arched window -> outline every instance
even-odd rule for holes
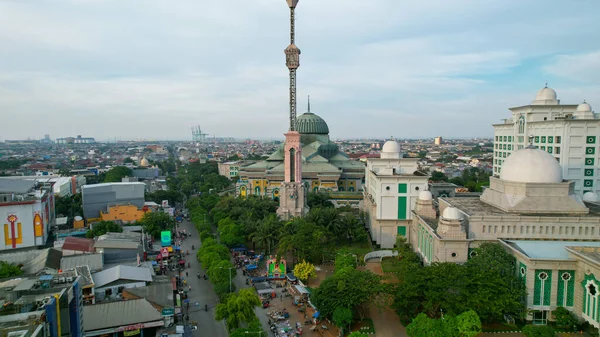
[[[260,195],[260,192],[261,190],[259,186],[256,186],[254,190],[254,194],[256,195]]]
[[[525,121],[523,116],[521,116],[518,122],[519,134],[524,134],[525,130]]]

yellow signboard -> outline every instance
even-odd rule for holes
[[[126,336],[134,336],[140,334],[140,329],[136,329],[136,330],[127,331],[123,331],[123,335]]]

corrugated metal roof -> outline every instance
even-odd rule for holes
[[[37,281],[36,279],[27,279],[17,285],[13,290],[14,291],[21,291],[28,290],[32,289],[35,285]]]
[[[4,179],[0,179],[0,193],[16,193],[21,194],[26,193],[32,189],[35,186],[36,182],[31,180],[18,180]]]
[[[60,264],[62,270],[66,270],[73,269],[80,266],[89,266],[91,271],[98,271],[103,269],[103,254],[84,254],[82,255],[76,255],[63,257]]]
[[[105,303],[93,305],[88,305],[83,307],[83,314],[84,330],[87,332],[97,330],[130,325],[140,323],[158,321],[162,320],[161,313],[156,309],[145,299],[138,299],[136,300],[131,300]]]
[[[127,266],[123,265],[119,265],[109,269],[96,273],[92,275],[94,282],[95,287],[99,288],[114,282],[118,280],[123,280],[140,281],[151,282],[152,280],[151,272],[148,268]]]
[[[97,241],[94,246],[96,249],[101,248],[126,249],[137,249],[139,245],[137,242],[126,241],[108,240],[100,240],[102,241]]]
[[[69,236],[66,238],[62,247],[63,250],[69,250],[87,252],[94,252],[94,240],[92,239]]]

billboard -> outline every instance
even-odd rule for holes
[[[169,231],[162,231],[161,234],[161,246],[165,247],[166,246],[170,246],[171,244],[171,232]]]

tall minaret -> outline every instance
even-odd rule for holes
[[[300,49],[295,44],[295,8],[297,5],[299,0],[286,0],[290,9],[290,44],[284,51],[286,55],[286,65],[289,70],[289,92],[290,126],[289,131],[297,131],[295,127],[296,121],[296,71],[299,66],[299,57],[301,53]]]
[[[278,215],[283,219],[305,215],[308,211],[306,189],[302,181],[302,151],[301,136],[296,127],[296,71],[299,66],[299,57],[301,52],[295,44],[295,8],[299,0],[286,0],[290,9],[290,45],[284,50],[286,57],[286,65],[289,70],[289,115],[290,123],[289,130],[285,135],[286,139],[284,149],[284,180],[281,184],[280,191],[280,205],[277,211]]]

